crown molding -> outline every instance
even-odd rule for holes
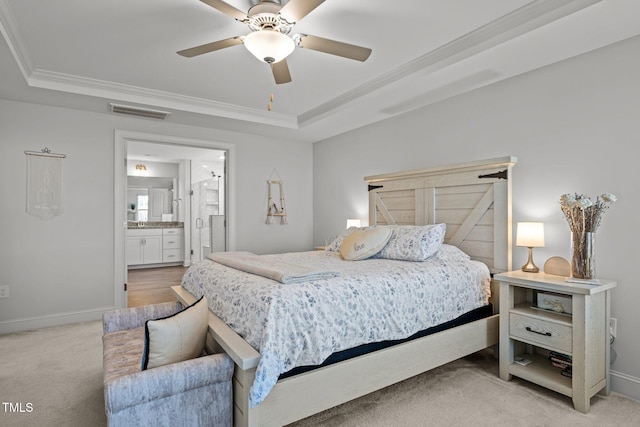
[[[426,73],[438,70],[492,48],[597,3],[603,0],[534,0],[522,7],[388,72],[297,116],[259,110],[202,98],[187,96],[174,93],[34,68],[12,12],[6,0],[0,0],[0,29],[26,81],[29,86],[177,110],[246,121],[292,129],[300,129],[330,117],[350,107],[351,103],[416,73]]]
[[[4,37],[12,54],[16,60],[18,66],[26,82],[26,80],[33,70],[32,64],[26,49],[25,44],[18,30],[18,26],[13,14],[6,0],[0,0],[0,32]]]
[[[37,69],[26,79],[29,86],[104,98],[130,102],[202,114],[241,120],[295,129],[297,128],[297,121],[295,117],[278,113],[253,109],[206,99],[146,88],[67,74]]]
[[[380,113],[386,114],[392,116],[414,110],[460,94],[497,81],[503,78],[501,74],[494,70],[488,69],[484,69],[448,83],[427,91],[418,93],[414,96],[399,103],[392,105],[380,110]]]
[[[301,128],[318,121],[346,107],[349,103],[384,87],[418,72],[433,72],[487,50],[597,3],[603,0],[535,0],[517,9],[446,44],[392,70],[298,116],[298,121]]]
[[[297,117],[274,112],[268,112],[220,102],[202,98],[193,97],[135,86],[34,68],[16,21],[7,0],[0,0],[0,32],[4,37],[15,60],[28,86],[84,95],[173,109],[201,114],[248,121],[293,129],[298,129]]]

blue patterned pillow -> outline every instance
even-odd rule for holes
[[[471,257],[467,254],[457,247],[452,245],[446,244],[442,244],[442,245],[438,252],[438,256],[444,259],[458,259],[469,260]]]
[[[424,261],[436,253],[442,246],[446,229],[446,224],[437,224],[420,226],[404,225],[392,225],[392,235],[385,247],[372,258],[378,258],[409,261]]]
[[[325,249],[327,251],[338,252],[341,246],[344,239],[356,230],[360,230],[361,228],[353,226],[342,231]]]

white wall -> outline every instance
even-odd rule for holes
[[[559,209],[558,200],[562,193],[579,192],[595,196],[604,192],[615,193],[620,199],[606,213],[597,234],[597,276],[618,280],[618,287],[613,291],[612,315],[618,319],[618,336],[614,344],[617,354],[612,381],[614,389],[640,400],[640,341],[637,337],[638,309],[640,302],[637,262],[640,228],[635,225],[640,208],[637,150],[640,127],[640,36],[616,45],[551,66],[376,124],[314,144],[314,244],[319,245],[342,229],[347,218],[358,217],[367,218],[367,192],[363,176],[511,155],[520,159],[513,172],[513,221],[537,220],[545,222],[547,247],[534,250],[534,259],[540,267],[548,257],[556,255],[568,257],[570,230]],[[526,248],[514,248],[514,269],[527,262]]]
[[[0,299],[0,333],[99,318],[104,310],[114,306],[114,129],[222,142],[236,145],[236,249],[260,253],[308,250],[312,248],[312,146],[298,142],[277,140],[155,121],[9,101],[0,99],[0,276],[0,285],[10,285],[10,299]],[[63,215],[44,222],[25,213],[26,195],[26,167],[25,150],[40,150],[45,147],[68,156],[63,161]],[[290,225],[265,225],[267,180],[275,167],[285,182]]]

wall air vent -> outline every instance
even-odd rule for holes
[[[172,113],[164,111],[145,108],[112,103],[110,103],[110,112],[115,113],[141,117],[157,119],[164,120]]]

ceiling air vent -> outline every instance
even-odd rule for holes
[[[144,108],[125,105],[110,103],[110,111],[113,113],[123,114],[140,117],[150,118],[163,120],[167,118],[171,113],[169,112],[158,110]]]

